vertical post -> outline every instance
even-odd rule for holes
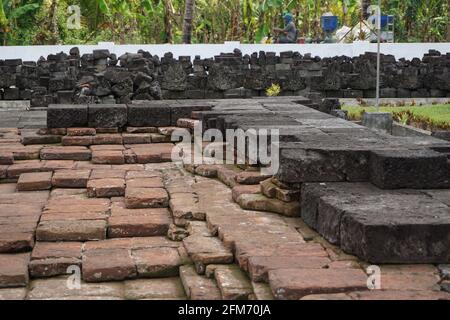
[[[376,108],[378,113],[380,110],[380,102],[379,104],[380,96],[380,85],[381,59],[380,55],[381,39],[381,0],[378,0],[378,5],[377,26],[377,66],[376,87]]]

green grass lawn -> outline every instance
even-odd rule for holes
[[[390,112],[393,114],[394,120],[401,123],[415,126],[423,129],[434,130],[450,130],[450,104],[436,104],[438,105],[422,106],[409,106],[395,107],[397,106],[380,107],[380,110],[384,112]],[[342,109],[348,111],[350,121],[351,120],[361,120],[362,116],[364,112],[376,112],[376,107],[350,106],[343,106]]]

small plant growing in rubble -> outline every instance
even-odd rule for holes
[[[276,84],[272,84],[266,91],[266,94],[268,97],[272,97],[279,96],[280,92],[281,94],[281,89],[280,85]]]

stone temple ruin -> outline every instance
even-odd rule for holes
[[[10,97],[12,88],[19,96],[29,89],[33,106],[46,106],[46,121],[38,128],[0,128],[0,298],[53,299],[318,299],[449,299],[450,227],[450,142],[427,136],[399,137],[376,131],[338,117],[339,100],[317,98],[321,96],[368,96],[373,94],[371,53],[355,58],[318,59],[289,52],[278,57],[268,53],[246,57],[237,52],[205,60],[181,58],[177,61],[168,54],[160,60],[148,53],[128,54],[118,59],[104,50],[80,57],[75,49],[68,55],[55,55],[32,66],[22,62],[3,62],[3,68],[15,69],[16,84],[23,80],[22,72],[33,69],[36,73],[26,78],[30,88],[39,83],[41,91],[18,86],[4,89],[3,97]],[[279,129],[280,167],[275,175],[262,174],[262,165],[231,165],[191,162],[192,144],[183,145],[172,139],[172,132],[181,128],[191,131],[201,124],[202,132],[214,128],[224,133],[228,129]],[[421,60],[397,61],[383,56],[383,94],[390,96],[446,96],[449,91],[449,56],[431,52]],[[380,267],[382,276],[381,290],[368,290],[366,268],[371,263]],[[65,286],[69,266],[81,268],[83,290],[69,291]],[[263,89],[273,81],[281,83],[285,96],[261,97]],[[182,162],[171,162],[174,147],[184,158]],[[206,149],[213,143],[224,149],[227,145],[204,140],[199,148]],[[300,92],[310,93],[306,99]]]
[[[219,55],[209,59],[201,59],[197,56],[193,60],[188,56],[182,56],[175,60],[171,52],[160,58],[147,52],[128,53],[118,57],[107,50],[94,50],[92,54],[80,55],[78,48],[73,48],[68,54],[64,53],[49,55],[46,59],[42,57],[37,62],[18,59],[0,60],[0,100],[30,100],[32,107],[45,107],[53,103],[129,103],[134,100],[246,98],[264,96],[267,88],[273,84],[280,84],[284,96],[308,96],[342,98],[375,98],[376,55],[369,53],[353,58],[343,56],[323,59],[290,51],[282,52],[279,56],[270,52],[262,52],[244,55],[237,49],[232,53]],[[417,58],[410,61],[403,59],[396,61],[395,57],[390,55],[382,55],[382,80],[381,97],[396,98],[448,97],[450,93],[450,55],[432,50],[421,59]]]

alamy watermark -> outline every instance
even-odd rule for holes
[[[234,164],[261,165],[261,175],[275,175],[279,169],[279,129],[250,129],[245,131],[241,129],[229,129],[225,130],[225,135],[219,129],[208,129],[203,133],[201,121],[194,126],[193,135],[189,129],[176,129],[172,134],[172,142],[179,142],[172,151],[171,158],[173,162],[177,162],[181,161],[185,163],[197,165],[204,164]],[[204,142],[208,143],[204,148]]]

